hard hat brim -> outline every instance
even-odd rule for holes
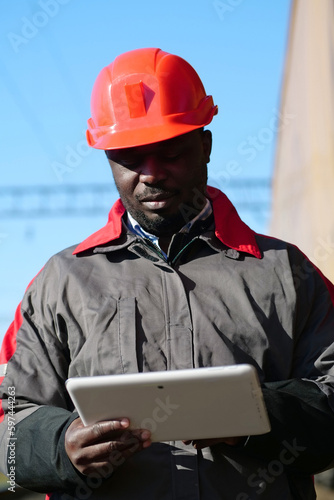
[[[199,123],[182,123],[183,115],[168,116],[161,124],[157,125],[137,128],[134,125],[131,130],[120,130],[113,126],[107,126],[95,128],[91,120],[88,121],[87,139],[89,146],[93,147],[97,149],[106,150],[119,149],[133,147],[150,144],[167,140],[203,127],[209,124],[212,120],[214,115],[218,114],[218,106],[211,105],[205,117],[202,116],[202,121]],[[187,113],[187,119],[189,119],[189,113]]]

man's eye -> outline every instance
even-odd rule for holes
[[[134,160],[123,160],[119,161],[119,163],[126,168],[130,168],[128,169],[134,168],[138,165],[138,161]]]
[[[180,154],[176,153],[169,153],[164,155],[164,159],[167,161],[174,161],[178,160],[178,159],[180,156]]]

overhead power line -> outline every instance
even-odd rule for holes
[[[6,218],[42,218],[78,216],[94,216],[108,213],[111,206],[118,196],[117,190],[113,184],[108,185],[102,184],[85,184],[80,185],[38,186],[16,186],[0,187],[0,216],[2,220]],[[224,181],[220,187],[228,195],[239,210],[250,211],[264,211],[269,210],[270,200],[270,183],[269,179],[233,179],[228,182]]]

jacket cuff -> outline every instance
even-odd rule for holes
[[[80,473],[73,465],[69,459],[65,449],[65,433],[70,424],[77,418],[78,414],[61,408],[42,406],[32,414],[17,424],[15,431],[16,439],[16,475],[15,480],[18,485],[36,492],[49,493],[59,491],[72,493],[86,485],[87,478]]]
[[[266,461],[278,461],[288,470],[303,474],[311,475],[332,467],[334,463],[334,450],[332,444],[334,440],[334,414],[329,406],[327,397],[316,384],[311,381],[293,379],[285,381],[268,383],[264,384],[262,390],[271,426],[271,432],[257,436],[250,436],[245,443],[244,450],[247,454]]]

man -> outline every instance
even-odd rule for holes
[[[50,494],[52,499],[225,499],[232,500],[263,499],[315,499],[312,474],[331,466],[334,459],[334,385],[333,352],[334,328],[333,287],[294,245],[256,234],[242,222],[224,193],[206,186],[207,170],[211,149],[211,133],[204,128],[218,111],[193,68],[185,60],[157,49],[142,49],[122,54],[99,74],[92,95],[92,114],[87,135],[89,144],[106,152],[120,196],[110,212],[108,224],[79,245],[53,256],[29,287],[4,342],[0,359],[4,376],[0,391],[5,417],[1,425],[1,468],[10,475],[11,446],[15,448],[15,481],[22,486]],[[257,369],[273,430],[265,435],[152,444],[148,429],[133,429],[125,414],[114,420],[84,427],[64,389],[67,377],[193,368],[250,362]],[[12,428],[12,402],[15,394],[15,434]]]

